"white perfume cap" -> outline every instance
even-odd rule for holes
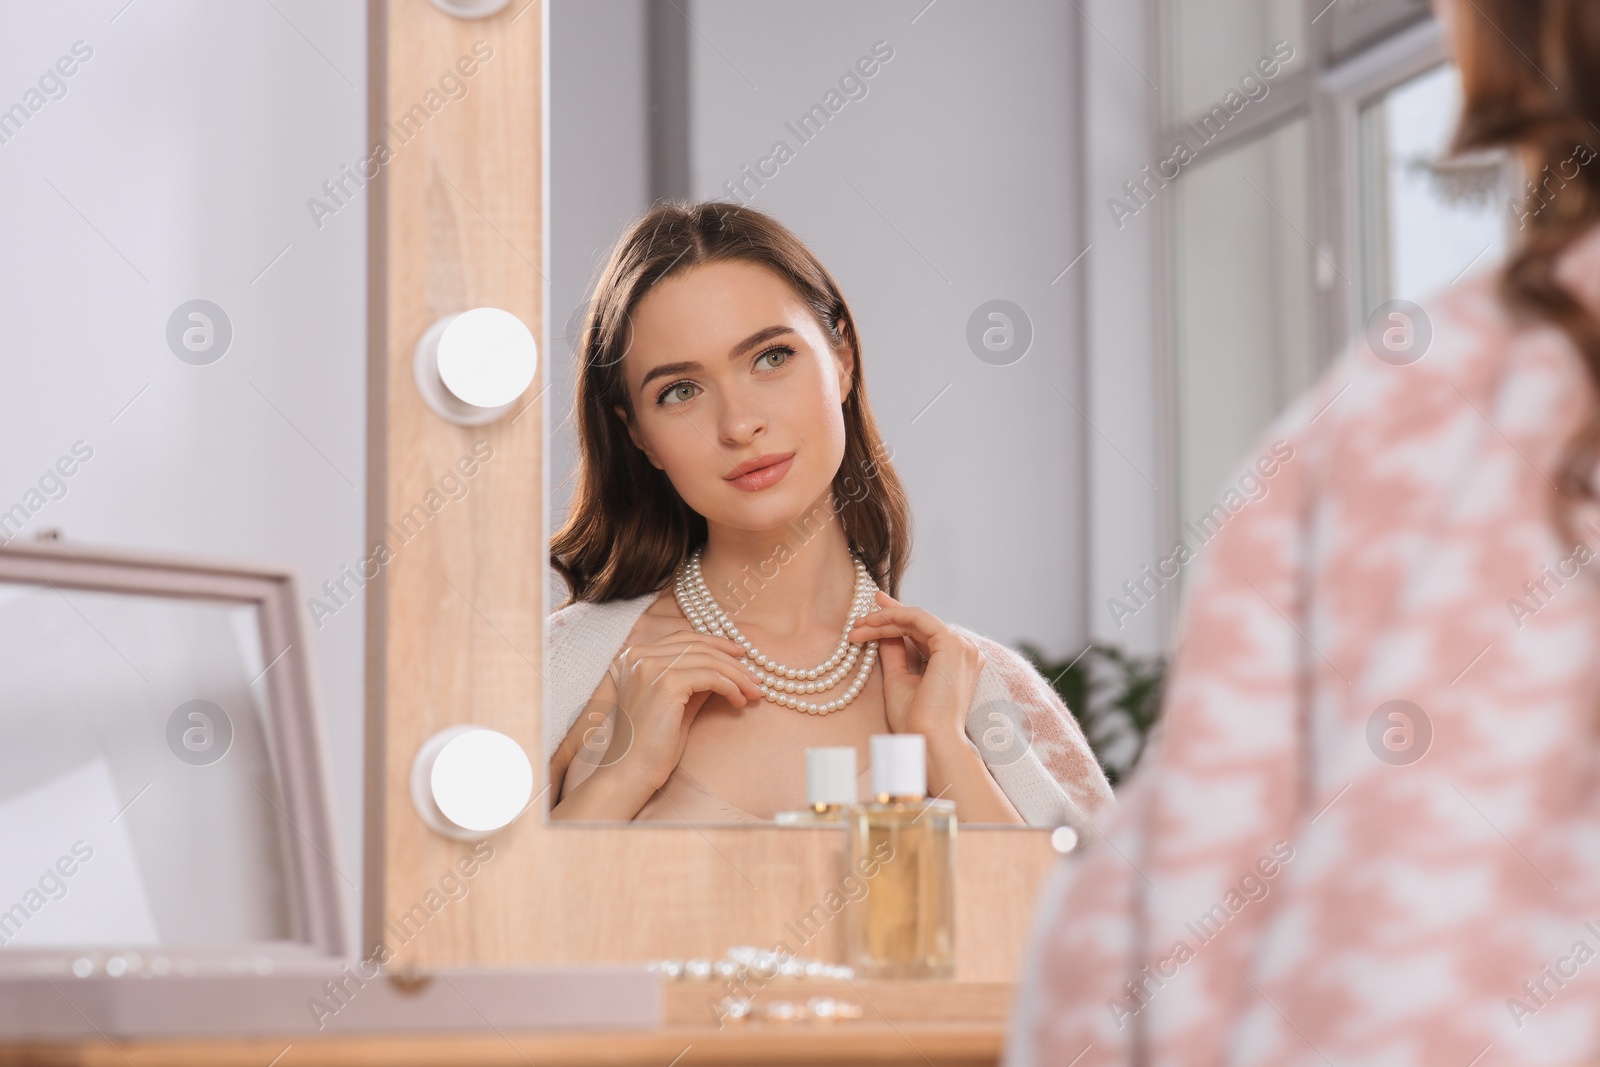
[[[854,747],[814,747],[806,749],[807,804],[854,804],[857,800],[856,751]]]
[[[926,796],[926,759],[925,738],[921,733],[874,734],[870,737],[873,789],[873,795],[886,794],[893,796]]]

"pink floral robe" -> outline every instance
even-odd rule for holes
[[[1293,450],[1264,497],[1240,510],[1195,561],[1159,736],[1096,838],[1063,863],[1042,894],[1013,1016],[1006,1063],[1089,1067],[1108,1064],[1482,1067],[1600,1062],[1600,510],[1585,504],[1574,513],[1579,542],[1563,542],[1548,516],[1555,470],[1572,429],[1595,416],[1595,397],[1575,348],[1552,326],[1511,322],[1489,272],[1424,303],[1433,341],[1420,361],[1394,366],[1359,342],[1262,435],[1252,459],[1282,440]],[[1600,230],[1570,249],[1561,269],[1569,287],[1600,308]]]

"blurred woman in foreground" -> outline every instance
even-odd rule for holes
[[[1600,1062],[1600,512],[1594,475],[1600,443],[1600,5],[1593,0],[1442,0],[1438,5],[1466,90],[1455,149],[1512,146],[1532,180],[1512,261],[1423,303],[1433,340],[1423,352],[1357,343],[1261,437],[1251,459],[1283,441],[1292,451],[1268,495],[1227,524],[1198,564],[1158,736],[1105,832],[1059,870],[1042,895],[1013,1019],[1007,1063],[1022,1064],[1519,1065]]]

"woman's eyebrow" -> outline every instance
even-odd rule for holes
[[[779,335],[796,332],[786,325],[776,324],[762,328],[733,346],[728,355],[729,362],[735,360],[745,351],[754,346]],[[669,375],[702,369],[701,364],[696,361],[679,361],[659,365],[647,371],[638,388],[642,392],[654,379]]]

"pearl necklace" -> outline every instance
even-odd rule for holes
[[[854,599],[838,645],[826,661],[813,668],[789,667],[764,654],[740,631],[717,602],[702,574],[700,563],[704,546],[697,547],[680,568],[675,584],[675,596],[682,612],[698,633],[728,637],[747,650],[739,662],[756,675],[765,700],[811,714],[824,715],[846,707],[860,694],[876,660],[878,640],[874,639],[859,645],[849,642],[849,634],[860,619],[876,609],[874,597],[878,587],[862,561],[853,556],[856,572]],[[860,669],[842,697],[820,703],[798,697],[827,691],[839,683],[860,658]]]

